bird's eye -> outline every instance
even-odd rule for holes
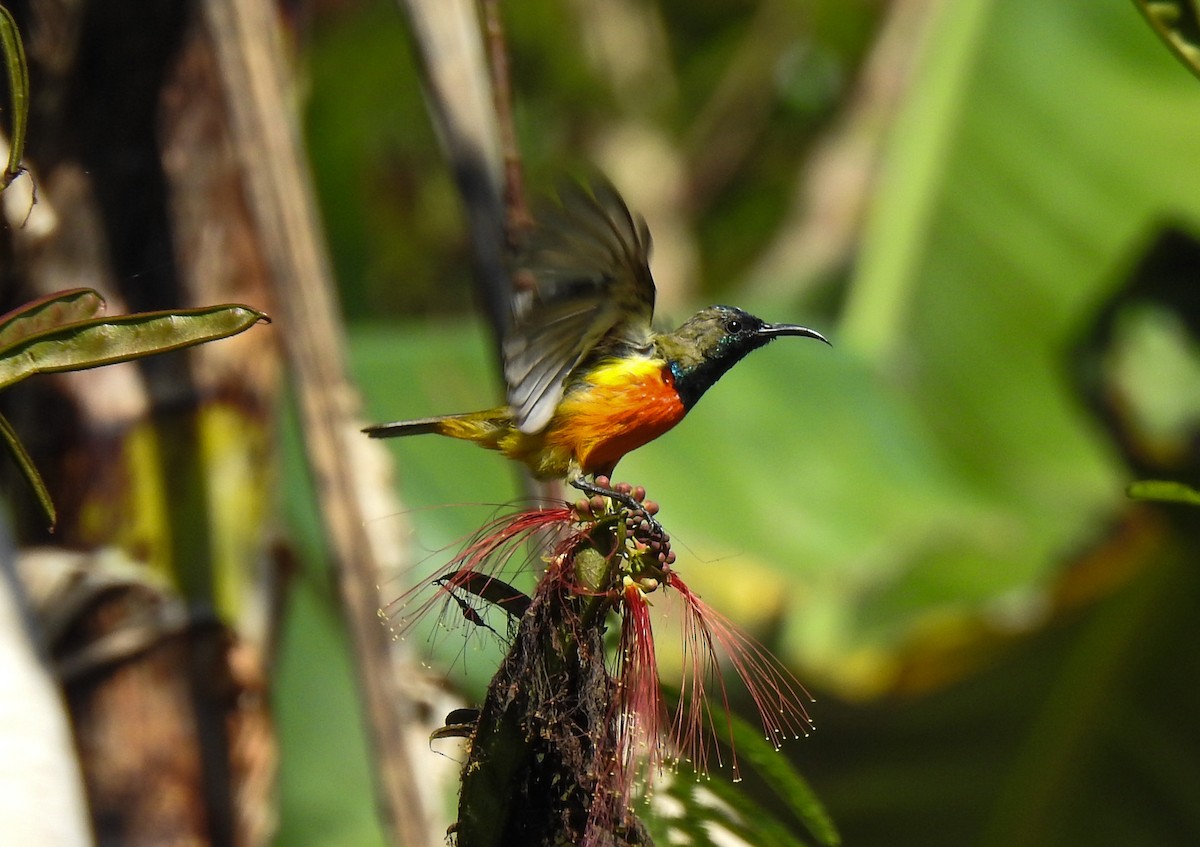
[[[731,319],[726,322],[725,327],[728,334],[737,334],[741,332],[743,328],[742,322],[737,319]]]

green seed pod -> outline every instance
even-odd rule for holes
[[[590,591],[598,593],[606,590],[609,565],[609,560],[594,548],[585,546],[575,554],[575,565],[576,577],[580,586],[586,591]]]

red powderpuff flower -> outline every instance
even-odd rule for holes
[[[614,707],[617,739],[616,788],[622,807],[628,807],[631,794],[640,774],[645,773],[648,783],[671,755],[671,748],[665,732],[665,708],[662,699],[649,602],[643,585],[625,575],[620,607],[621,629],[616,665],[618,700]]]
[[[732,710],[720,660],[725,659],[742,681],[759,714],[767,738],[777,749],[785,739],[806,736],[814,729],[804,703],[812,699],[801,683],[764,647],[698,597],[672,569],[664,568],[665,585],[678,593],[682,608],[683,673],[680,681],[678,706],[667,727],[658,674],[648,595],[658,587],[656,579],[636,581],[626,576],[620,612],[622,623],[617,672],[620,696],[619,747],[624,768],[622,792],[627,798],[644,767],[646,783],[671,759],[690,763],[698,774],[707,774],[711,759],[722,765],[713,710],[714,704],[728,716]],[[731,770],[735,781],[741,779],[731,729],[729,736]]]
[[[721,765],[720,752],[711,742],[715,737],[711,699],[715,695],[727,716],[730,712],[728,693],[720,667],[720,657],[724,656],[744,685],[759,714],[767,740],[778,749],[787,738],[807,737],[815,727],[803,703],[812,697],[790,671],[763,646],[701,600],[672,570],[667,575],[667,585],[678,593],[682,600],[684,613],[683,630],[684,660],[679,703],[669,735],[681,758],[692,762],[698,773],[707,772],[710,750],[716,754],[717,762]],[[735,781],[741,780],[731,730],[729,735],[732,774]]]
[[[448,615],[457,607],[468,620],[484,626],[476,608],[459,595],[470,595],[503,608],[514,620],[530,609],[530,599],[499,578],[523,550],[518,568],[528,568],[534,555],[548,564],[535,593],[534,623],[523,642],[514,639],[512,650],[545,657],[520,665],[537,679],[512,678],[488,694],[536,690],[535,682],[581,660],[557,654],[567,645],[587,642],[585,631],[603,630],[609,611],[620,618],[620,642],[611,673],[600,670],[611,690],[602,695],[610,705],[597,724],[538,728],[539,737],[581,733],[594,741],[591,764],[577,775],[592,800],[583,845],[607,844],[605,834],[630,824],[631,799],[639,783],[647,789],[668,762],[689,762],[698,774],[706,774],[711,760],[723,765],[714,708],[731,713],[730,699],[720,665],[723,660],[739,675],[756,707],[768,739],[778,747],[785,738],[807,735],[813,729],[803,701],[812,699],[792,674],[767,650],[702,601],[673,570],[668,537],[650,517],[610,503],[582,502],[500,516],[488,522],[453,560],[435,574],[436,594],[408,610],[424,583],[397,600],[404,610],[400,631],[440,603]],[[678,708],[670,715],[663,702],[655,648],[650,596],[661,588],[674,591],[681,601],[684,660]],[[524,714],[535,723],[547,714],[574,714],[575,708],[561,702],[565,688],[544,692],[556,708],[530,703]],[[562,610],[549,629],[535,625],[550,607]],[[730,761],[734,780],[741,779],[730,727]],[[601,694],[579,690],[581,704]]]
[[[459,553],[427,579],[404,592],[379,613],[398,637],[402,637],[431,611],[438,607],[442,619],[457,606],[468,622],[479,625],[483,622],[477,610],[463,599],[462,594],[474,595],[518,618],[529,600],[499,577],[503,571],[509,580],[531,566],[527,557],[530,550],[547,550],[559,545],[578,517],[566,504],[558,503],[546,507],[502,514],[492,518],[470,537]],[[424,596],[432,585],[436,589],[428,597]]]

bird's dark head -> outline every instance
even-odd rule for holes
[[[789,324],[770,324],[740,309],[718,305],[702,309],[675,331],[658,338],[658,350],[669,362],[681,399],[689,410],[710,386],[749,353],[782,336],[803,336],[829,343],[820,333],[806,327]]]

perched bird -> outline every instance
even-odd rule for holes
[[[543,213],[516,263],[515,274],[529,286],[515,301],[513,325],[503,344],[508,404],[482,411],[379,424],[363,430],[377,438],[433,433],[475,442],[525,464],[537,479],[565,479],[588,493],[613,493],[586,481],[586,477],[610,476],[620,458],[673,428],[720,377],[750,352],[781,336],[803,336],[829,343],[818,331],[792,324],[770,324],[739,309],[721,305],[704,308],[673,332],[660,333],[651,328],[656,288],[648,266],[651,239],[644,220],[632,214],[612,185],[598,180],[588,189],[573,183],[560,191],[560,204]]]

